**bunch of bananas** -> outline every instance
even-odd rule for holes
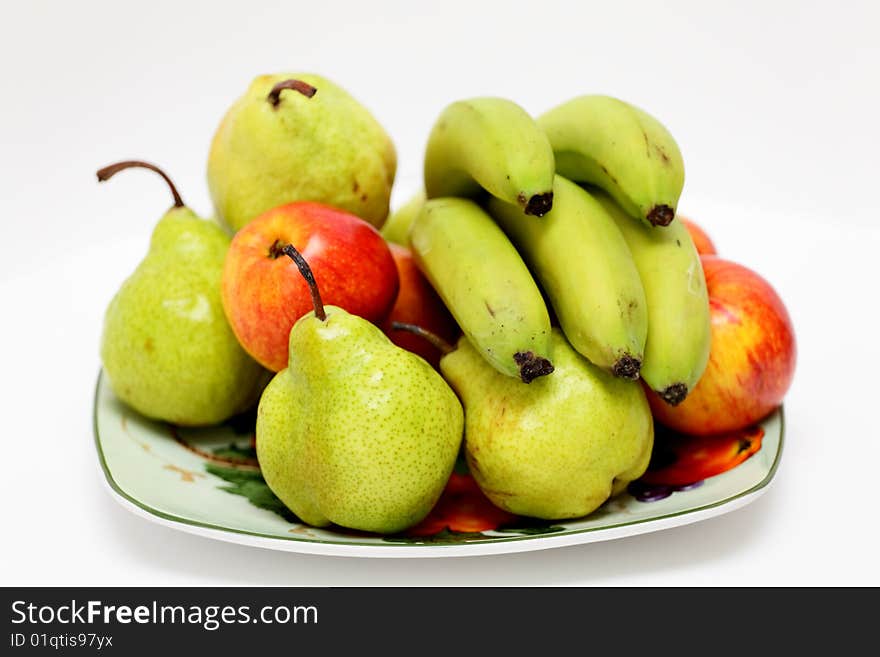
[[[428,141],[424,165],[425,191],[390,218],[383,232],[390,239],[409,243],[420,266],[476,349],[500,372],[527,382],[552,372],[551,323],[555,320],[574,349],[595,364],[626,380],[640,378],[672,406],[680,403],[693,388],[707,365],[710,341],[710,319],[707,290],[699,257],[685,224],[673,219],[684,182],[683,158],[673,138],[658,120],[630,104],[607,96],[591,95],[574,98],[535,119],[514,102],[499,98],[475,98],[452,103],[438,116]]]

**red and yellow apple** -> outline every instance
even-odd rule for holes
[[[665,403],[654,392],[647,391],[654,417],[662,424],[682,433],[704,436],[739,430],[755,423],[779,406],[792,381],[796,360],[796,343],[792,324],[783,302],[767,281],[746,267],[715,256],[701,256],[708,291],[711,317],[711,341],[709,363],[699,382],[682,403],[673,407]]]
[[[295,202],[274,208],[257,217],[235,234],[225,259],[222,281],[222,299],[226,315],[234,332],[244,349],[263,366],[277,372],[288,366],[288,345],[290,329],[299,318],[313,309],[309,288],[292,260],[280,250],[290,243],[304,256],[312,270],[324,304],[337,306],[379,325],[385,318],[394,303],[398,289],[397,268],[388,246],[375,228],[356,216],[336,208],[315,202]]]
[[[693,241],[699,255],[713,255],[717,254],[716,247],[706,232],[696,223],[692,220],[684,217],[678,217],[685,225]]]
[[[389,244],[397,269],[400,283],[397,299],[387,319],[382,325],[383,330],[396,345],[419,355],[437,368],[441,354],[440,350],[424,338],[407,331],[394,330],[391,326],[392,322],[400,322],[416,325],[431,332],[452,345],[456,342],[460,331],[456,323],[438,295],[424,276],[418,269],[410,250],[396,244]]]

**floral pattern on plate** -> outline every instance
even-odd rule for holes
[[[95,395],[94,422],[97,453],[110,491],[128,510],[174,528],[218,539],[289,551],[352,556],[461,556],[532,550],[610,539],[693,522],[738,508],[758,497],[772,480],[781,456],[783,440],[783,416],[781,408],[755,427],[735,435],[700,439],[674,435],[658,427],[652,463],[645,475],[625,492],[582,519],[549,522],[515,516],[495,507],[483,495],[460,461],[437,505],[423,522],[400,535],[382,536],[335,527],[315,528],[305,525],[272,494],[260,474],[254,451],[253,416],[241,416],[221,426],[198,430],[177,428],[143,418],[117,400],[103,377],[99,377]]]

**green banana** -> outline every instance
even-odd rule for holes
[[[672,222],[684,182],[684,167],[680,151],[672,136],[660,122],[642,110],[616,98],[598,95],[587,95],[575,98],[545,113],[537,121],[549,138],[554,152],[557,172],[576,182],[593,184],[606,190],[628,214],[652,226],[666,226]]]
[[[488,201],[489,211],[514,243],[547,294],[566,337],[575,350],[597,365],[622,378],[638,379],[648,328],[647,305],[640,277],[626,242],[612,217],[588,192],[558,174],[555,179],[553,209],[540,221],[522,221],[516,207],[493,198]]]
[[[710,345],[710,315],[708,293],[700,259],[686,226],[682,221],[675,221],[668,228],[660,229],[634,223],[612,198],[596,189],[596,197],[614,218],[630,249],[644,287],[648,313],[648,332],[641,375],[646,384],[670,405],[680,404],[697,383],[707,365]]]
[[[404,204],[389,214],[385,222],[381,227],[380,232],[387,242],[395,243],[404,246],[408,246],[408,236],[409,228],[415,216],[416,216],[425,200],[425,194],[423,189],[416,193]]]
[[[519,206],[526,215],[542,216],[552,208],[552,185],[555,168],[552,149],[547,138],[531,116],[515,103],[502,98],[486,97],[454,102],[445,108],[433,126],[427,145],[424,164],[424,181],[428,198],[455,196],[460,197],[475,197],[483,189],[500,199]]]
[[[550,361],[551,329],[549,315],[541,293],[517,251],[494,221],[473,201],[455,198],[439,198],[426,201],[410,228],[410,242],[416,263],[436,290],[464,332],[484,358],[503,374],[520,378],[526,383],[554,371]]]

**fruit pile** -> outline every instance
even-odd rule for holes
[[[655,421],[691,436],[713,436],[750,427],[779,405],[792,380],[795,360],[794,332],[782,301],[763,279],[743,266],[718,258],[702,230],[675,214],[684,181],[683,157],[663,124],[627,102],[604,96],[579,96],[535,119],[509,99],[477,98],[451,103],[437,118],[426,145],[423,190],[389,217],[389,200],[396,169],[395,147],[377,120],[344,90],[316,75],[259,76],[223,118],[211,145],[206,174],[217,220],[202,219],[186,207],[168,175],[150,163],[125,160],[97,172],[102,181],[132,166],[152,169],[166,180],[175,202],[154,229],[148,254],[111,302],[106,314],[100,357],[115,396],[146,417],[184,426],[215,425],[256,406],[256,450],[262,474],[276,496],[305,523],[383,533],[400,532],[421,522],[440,498],[460,451],[485,497],[505,512],[553,520],[586,516],[644,474],[651,459]]]

